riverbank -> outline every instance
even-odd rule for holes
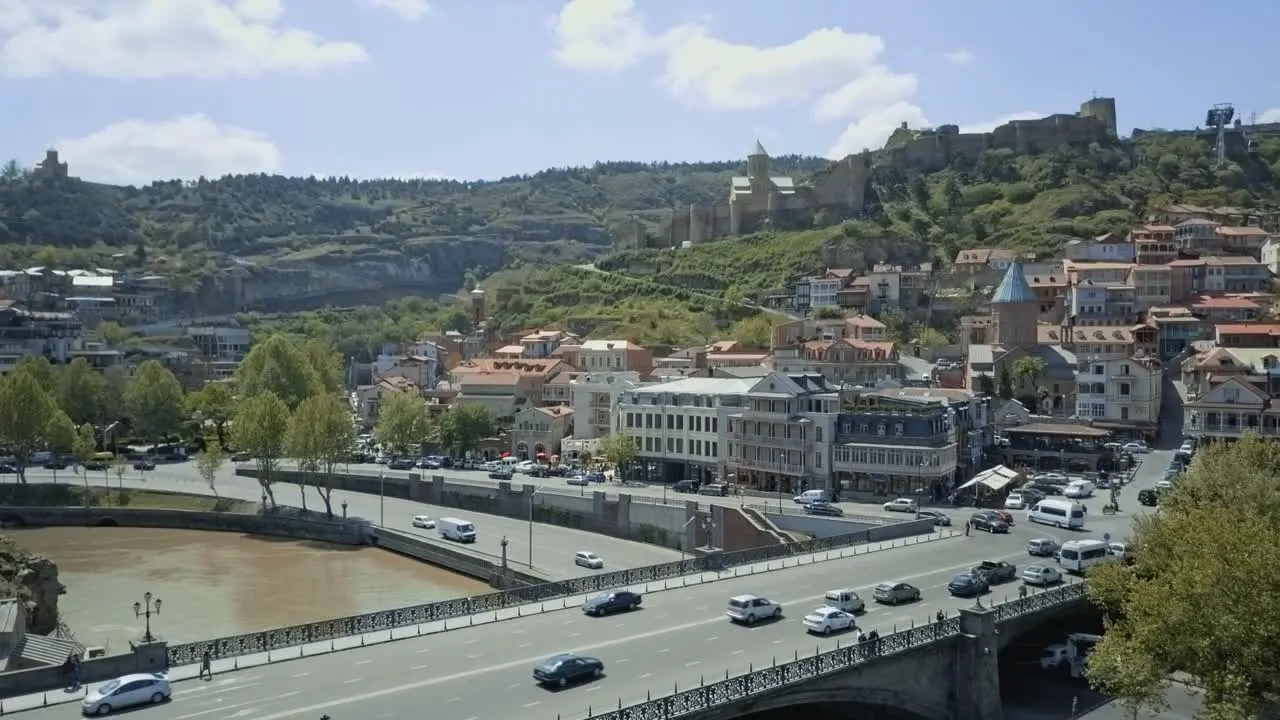
[[[0,486],[0,506],[47,507],[134,508],[210,512],[249,513],[257,507],[255,503],[237,499],[155,490],[142,490],[134,488],[111,488],[70,484],[33,483]]]

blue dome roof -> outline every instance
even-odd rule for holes
[[[1038,298],[1026,280],[1022,264],[1013,261],[1009,266],[1005,275],[992,297],[992,303],[1006,304],[1023,303],[1038,303]]]

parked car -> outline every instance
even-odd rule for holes
[[[895,605],[905,602],[913,602],[921,599],[921,593],[920,589],[908,583],[899,581],[879,583],[873,590],[873,598],[876,602],[884,604]]]
[[[589,551],[577,551],[575,554],[575,565],[591,569],[602,569],[604,565],[603,559],[594,553]]]
[[[952,524],[951,518],[938,510],[924,509],[916,512],[916,519],[932,519],[934,526],[947,527]]]
[[[117,710],[149,704],[158,704],[169,701],[173,695],[169,680],[164,675],[157,673],[139,673],[125,675],[87,692],[82,701],[82,713],[86,715],[105,715]]]
[[[571,683],[597,678],[603,675],[604,667],[603,662],[596,658],[566,653],[553,656],[535,666],[532,675],[538,685],[564,687]]]
[[[232,462],[237,463],[245,462],[249,462],[252,458],[249,453],[243,452],[237,452],[232,454],[230,458]]]
[[[1028,541],[1027,546],[1027,551],[1029,555],[1039,557],[1053,557],[1060,547],[1059,543],[1055,539],[1049,538],[1036,538]]]
[[[509,481],[513,479],[514,475],[513,471],[509,469],[502,468],[493,470],[488,473],[488,478],[491,479],[501,481]]]
[[[17,469],[14,465],[6,464],[0,464],[0,474],[17,474]]]
[[[1139,442],[1128,442],[1122,448],[1122,452],[1130,454],[1143,454],[1151,452],[1150,448],[1145,443]]]
[[[417,515],[412,518],[412,526],[416,528],[427,529],[435,529],[436,525],[435,520],[428,516],[424,515]]]
[[[591,483],[590,482],[585,474],[577,474],[575,475],[571,475],[566,478],[566,484],[573,486],[585,486]]]
[[[1065,474],[1058,472],[1042,472],[1032,476],[1031,480],[1036,483],[1043,483],[1064,485],[1069,481],[1069,477]]]
[[[750,625],[762,620],[782,618],[783,610],[781,604],[763,597],[751,595],[741,595],[730,598],[726,614],[731,621]]]
[[[1009,530],[1009,525],[998,517],[993,511],[983,511],[972,514],[969,520],[969,525],[975,530],[983,530],[993,534],[1000,533],[1007,533]]]
[[[407,470],[414,469],[415,461],[411,458],[395,458],[387,463],[387,468],[393,470]]]
[[[806,514],[838,517],[843,516],[843,510],[837,505],[823,501],[807,503],[803,509]]]
[[[43,468],[50,470],[63,470],[67,469],[69,465],[67,460],[62,458],[52,458],[44,463]]]
[[[966,572],[955,576],[948,584],[947,589],[952,596],[959,597],[977,597],[989,591],[989,583],[982,576],[972,572]]]
[[[642,603],[642,596],[638,593],[623,590],[616,591],[590,598],[583,604],[583,610],[585,614],[598,617],[614,613],[632,611],[640,608]]]
[[[696,481],[688,480],[682,480],[673,484],[670,488],[672,492],[683,493],[696,493],[699,485]]]
[[[710,483],[699,487],[697,491],[698,495],[723,496],[728,496],[728,485],[717,483]]]
[[[142,458],[132,464],[133,469],[139,471],[152,471],[156,469],[156,465],[155,461],[149,458]]]
[[[1057,584],[1062,581],[1062,572],[1053,567],[1045,565],[1031,565],[1023,569],[1020,577],[1025,584],[1043,587]]]
[[[1026,500],[1021,492],[1013,492],[1008,495],[1004,503],[1004,508],[1009,509],[1024,509],[1028,506]]]
[[[808,632],[828,635],[834,632],[844,632],[855,628],[856,622],[854,615],[839,609],[831,607],[819,607],[807,614],[803,619],[803,624]]]
[[[882,506],[885,511],[917,513],[919,509],[917,501],[909,498],[899,498],[886,503]]]

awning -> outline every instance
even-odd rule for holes
[[[993,491],[998,491],[1003,489],[1023,477],[1021,473],[1003,465],[999,465],[975,475],[972,479],[961,485],[959,489],[965,489],[979,484]]]

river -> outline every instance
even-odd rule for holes
[[[151,617],[152,633],[172,643],[190,642],[489,592],[485,583],[373,547],[351,547],[272,537],[188,530],[62,527],[6,530],[22,548],[47,556],[59,567],[59,578],[68,590],[59,601],[60,614],[82,645],[106,647],[111,654],[128,650],[128,641],[142,637],[145,620],[134,616],[133,606],[147,591],[162,601],[159,614]]]

